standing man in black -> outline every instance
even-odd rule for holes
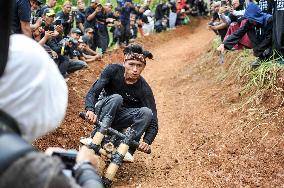
[[[61,20],[61,24],[63,25],[64,31],[64,36],[66,36],[70,33],[71,27],[72,29],[73,18],[70,14],[72,5],[70,1],[66,1],[63,5],[62,7],[62,11],[58,12],[56,15],[56,20]]]
[[[79,28],[83,34],[85,30],[84,26],[85,20],[85,5],[84,0],[78,0],[77,2],[77,6],[78,10],[77,14],[75,18],[77,26],[77,28]]]
[[[119,64],[111,64],[106,67],[97,81],[93,84],[86,97],[85,106],[86,112],[87,110],[86,116],[90,123],[94,123],[97,121],[101,121],[107,115],[111,115],[111,127],[119,131],[129,127],[131,127],[136,133],[135,139],[138,143],[144,133],[143,141],[141,141],[138,149],[142,151],[146,151],[150,149],[150,146],[154,140],[158,132],[158,121],[155,100],[151,88],[141,74],[146,65],[146,58],[151,58],[153,57],[151,53],[143,50],[141,46],[133,44],[126,47],[124,51],[124,60],[123,65]],[[129,150],[130,155],[134,155],[135,149],[130,147]]]
[[[91,2],[90,6],[86,8],[85,13],[86,18],[84,28],[92,28],[94,31],[93,44],[94,45],[90,46],[93,51],[96,51],[96,49],[98,46],[98,35],[96,25],[96,15],[98,12],[97,6],[99,1],[100,0],[91,0]]]

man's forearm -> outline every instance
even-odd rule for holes
[[[21,25],[21,29],[23,33],[24,34],[29,37],[32,37],[32,33],[31,29],[30,24],[29,22],[20,21]]]

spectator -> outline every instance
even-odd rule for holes
[[[126,1],[121,9],[121,14],[120,18],[122,26],[122,41],[120,42],[125,42],[126,47],[129,43],[130,35],[130,16],[131,12],[135,10],[131,0],[126,0]]]
[[[72,5],[70,1],[65,1],[62,7],[62,11],[58,12],[56,15],[56,20],[61,20],[62,26],[63,24],[64,32],[64,36],[67,36],[69,34],[72,27],[72,24],[74,19],[72,15],[70,15],[71,11],[71,9]]]
[[[96,61],[97,60],[101,58],[101,56],[99,54],[95,55],[88,55],[87,52],[88,54],[87,44],[87,40],[85,40],[85,39],[81,37],[78,41],[78,50],[80,54],[79,57],[79,59],[87,63]]]
[[[14,14],[12,24],[12,33],[21,34],[25,34],[26,36],[31,37],[32,35],[30,24],[31,16],[31,10],[30,1],[28,0],[16,0],[14,10]]]
[[[154,32],[154,17],[153,19],[152,14],[150,10],[146,10],[143,14],[144,14],[146,19],[142,19],[146,21],[143,22],[143,27],[142,25],[144,35],[147,36]]]
[[[78,28],[82,31],[80,32],[84,32],[85,15],[85,4],[83,0],[78,0],[77,2],[77,6],[78,10],[77,14],[75,18],[76,20],[77,28]]]
[[[272,36],[273,20],[271,15],[261,12],[260,8],[254,3],[250,3],[246,9],[244,16],[248,21],[240,28],[234,33],[227,38],[217,49],[222,52],[226,49],[232,49],[245,34],[247,33],[252,45],[253,50],[255,55],[259,59],[251,65],[254,67],[260,66],[260,61],[269,58],[272,54]]]
[[[169,27],[170,29],[174,29],[176,25],[177,15],[177,11],[176,4],[175,0],[170,0],[168,4],[169,8]]]
[[[50,9],[55,7],[57,2],[57,0],[47,0],[46,3],[47,4],[43,6],[38,10],[37,15],[37,17],[42,17],[43,14],[45,9],[49,8]]]
[[[215,22],[211,24],[209,24],[209,28],[219,35],[220,35],[222,41],[223,41],[226,34],[229,23],[229,21],[227,21],[228,17],[224,14],[227,14],[229,11],[228,5],[224,4],[221,6],[222,3],[220,2],[218,2],[215,4],[214,11],[218,11],[218,14],[219,22]]]
[[[100,2],[97,6],[96,11],[97,12],[95,16],[96,20],[96,24],[98,36],[99,41],[98,42],[98,46],[101,50],[101,51],[103,55],[106,51],[108,46],[109,40],[108,32],[107,27],[107,16],[104,8]]]
[[[84,36],[82,36],[83,39],[86,43],[86,53],[89,55],[96,55],[97,53],[91,49],[92,43],[93,45],[94,30],[91,28],[87,28],[86,27]]]
[[[97,11],[97,7],[99,0],[91,0],[91,3],[89,7],[88,6],[85,12],[86,19],[84,27],[87,28],[92,28],[94,30],[94,34],[93,41],[91,48],[94,51],[96,51],[96,49],[98,46],[98,34],[96,26],[96,19],[95,17],[98,12]]]
[[[36,14],[36,13],[39,9],[39,7],[43,4],[42,0],[30,0],[31,10],[32,14],[31,15],[30,26],[32,30],[37,28],[41,26],[42,22],[42,21],[41,17],[37,17]]]

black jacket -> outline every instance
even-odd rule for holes
[[[158,122],[156,106],[154,97],[151,89],[147,82],[141,77],[135,84],[129,85],[126,84],[124,78],[124,67],[119,64],[111,64],[106,67],[102,73],[100,77],[93,85],[89,91],[86,97],[85,104],[85,110],[95,111],[95,105],[98,101],[103,88],[107,96],[114,94],[118,94],[122,96],[123,100],[123,107],[130,108],[136,108],[147,107],[152,110],[153,116],[151,121],[145,133],[144,137],[144,141],[149,144],[153,142],[158,132]]]

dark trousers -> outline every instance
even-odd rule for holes
[[[96,113],[99,121],[103,121],[102,120],[106,115],[110,115],[112,117],[111,122],[111,127],[119,131],[121,131],[126,128],[130,127],[135,131],[136,135],[134,138],[135,141],[139,142],[143,134],[147,128],[152,118],[152,110],[146,107],[136,108],[126,108],[122,106],[123,100],[121,96],[117,94],[113,94],[113,95],[108,96],[99,101],[96,106]],[[129,152],[133,154],[135,152],[135,148],[131,148],[130,147]]]
[[[99,37],[98,47],[102,49],[102,53],[105,53],[107,49],[109,41],[109,37],[108,32],[106,25],[102,24],[99,24],[98,22],[98,39]]]
[[[129,44],[130,34],[131,36],[130,29],[130,22],[124,22],[126,23],[122,23],[122,42],[125,42],[126,46],[127,45]]]

